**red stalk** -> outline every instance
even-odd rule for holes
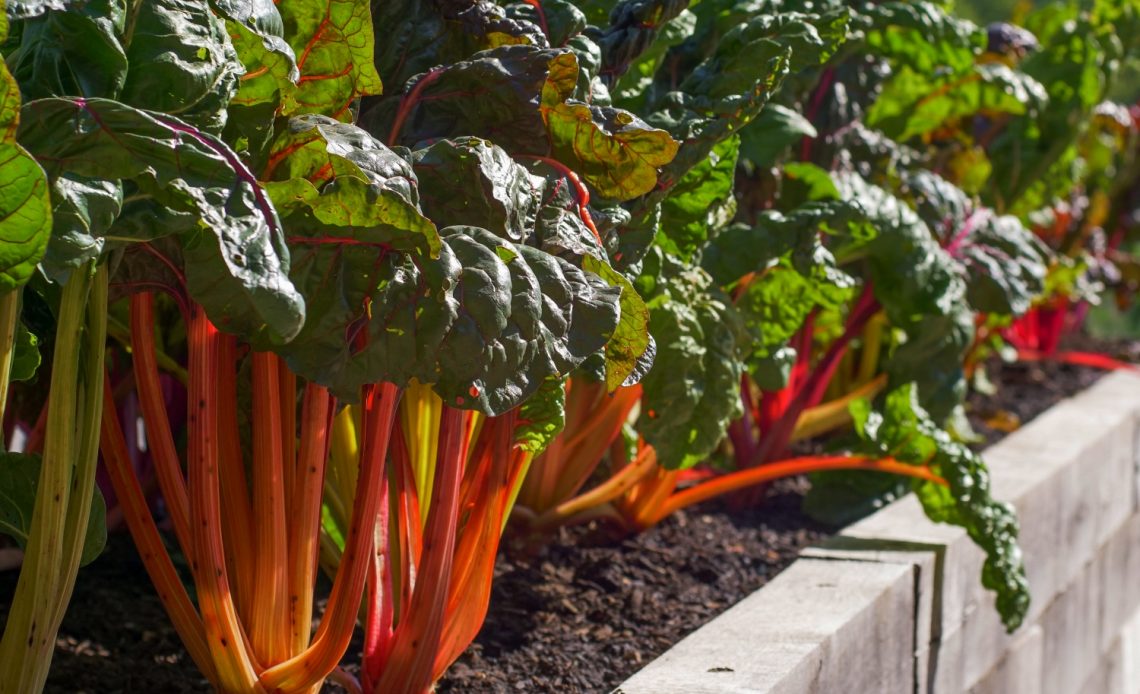
[[[847,320],[844,332],[829,348],[825,355],[810,374],[782,415],[769,430],[763,433],[763,439],[747,467],[753,467],[764,464],[782,454],[789,442],[797,421],[804,409],[817,405],[822,399],[829,383],[852,340],[861,333],[866,324],[880,308],[873,295],[871,286],[867,284]]]
[[[401,130],[407,118],[420,99],[425,88],[438,79],[443,72],[443,68],[435,68],[424,75],[414,86],[411,91],[403,96],[398,105],[396,115],[386,143],[390,146],[394,146],[397,142]]]

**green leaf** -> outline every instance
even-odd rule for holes
[[[652,127],[628,111],[571,102],[551,103],[544,94],[543,113],[546,121],[551,149],[556,158],[574,170],[602,196],[617,201],[630,200],[653,190],[658,181],[658,170],[673,160],[679,145],[666,131]]]
[[[51,194],[53,206],[51,238],[40,268],[56,283],[64,283],[71,272],[103,254],[107,232],[121,212],[123,199],[122,185],[116,180],[103,180],[65,174],[52,181]]]
[[[16,134],[20,116],[20,92],[15,80],[4,65],[0,64],[0,295],[24,285],[29,279],[46,250],[50,236],[52,221],[47,181],[41,168],[17,142]]]
[[[27,381],[32,379],[42,362],[42,358],[39,349],[39,340],[36,335],[27,329],[22,322],[18,322],[16,328],[14,350],[11,368],[11,372],[9,376],[10,381]]]
[[[520,406],[518,422],[513,439],[521,449],[535,456],[539,455],[565,427],[565,398],[566,394],[564,379],[551,377],[544,380],[536,392]]]
[[[906,189],[914,197],[918,212],[929,225],[940,233],[946,251],[964,265],[966,274],[968,301],[976,310],[997,315],[1018,315],[1026,312],[1045,289],[1045,279],[1052,254],[1046,245],[1017,218],[1009,215],[999,216],[985,208],[976,208],[964,193],[937,175],[926,172],[917,172],[906,179]]]
[[[385,38],[376,45],[375,65],[392,93],[397,93],[416,75],[424,73],[440,65],[449,65],[469,59],[478,52],[509,45],[527,45],[544,48],[550,45],[537,22],[507,15],[503,8],[491,2],[422,2],[418,0],[394,0],[374,4],[373,24],[377,33]],[[455,135],[476,133],[450,133]]]
[[[659,463],[668,469],[687,468],[705,460],[724,437],[728,424],[742,414],[739,388],[743,371],[741,356],[744,332],[730,300],[713,285],[708,275],[698,269],[687,269],[655,249],[646,259],[645,271],[637,283],[650,308],[650,331],[658,347],[655,363],[642,382],[643,391],[642,408],[637,425],[639,431],[655,449]]]
[[[131,179],[141,191],[168,209],[191,219],[194,226],[177,228],[185,262],[186,281],[191,297],[204,306],[214,324],[260,345],[281,344],[296,335],[304,321],[304,303],[288,279],[288,255],[276,212],[252,175],[232,151],[219,140],[168,116],[150,113],[102,99],[59,99],[33,101],[23,108],[20,139],[55,178],[65,174],[105,179]],[[156,237],[166,231],[162,225],[153,230]]]
[[[125,4],[114,0],[92,0],[84,3],[68,3],[45,13],[27,12],[36,17],[22,21],[19,47],[7,59],[26,99],[34,99],[55,96],[74,96],[116,98],[126,83],[128,68],[126,51],[120,41],[126,25]]]
[[[211,132],[220,132],[225,123],[227,106],[238,89],[238,80],[243,71],[223,21],[214,14],[206,0],[149,0],[134,4],[130,17],[131,27],[127,48],[128,70],[126,81],[118,98],[128,104],[173,115],[201,129]]]
[[[295,115],[303,113],[318,113],[344,120],[349,116],[348,109],[357,98],[380,93],[384,86],[373,62],[375,49],[370,4],[356,0],[298,0],[278,4],[289,42],[296,56],[296,66],[301,74],[296,89],[286,91],[282,115]]]
[[[665,32],[671,22],[682,14],[690,4],[690,0],[623,0],[615,5],[609,15],[609,24],[598,39],[604,57],[600,75],[610,84],[616,83],[639,59],[645,58],[644,53],[649,52],[651,61],[647,67],[653,67],[663,56],[668,47],[684,39],[684,31]],[[666,33],[665,41],[657,41],[659,33]],[[689,24],[694,27],[696,23],[690,19]],[[652,75],[652,69],[645,71]]]
[[[733,187],[740,141],[733,136],[716,145],[708,158],[689,171],[670,191],[668,197],[663,201],[658,242],[668,252],[687,259],[707,242],[710,236],[730,221],[736,210],[736,202],[733,196]]]
[[[646,353],[650,348],[651,339],[649,331],[650,313],[645,303],[628,280],[604,262],[593,257],[585,256],[581,268],[596,274],[612,286],[620,288],[620,320],[613,334],[605,345],[606,387],[611,392],[622,385],[631,385],[637,382],[637,372]],[[636,379],[629,382],[632,375]]]
[[[548,79],[559,80],[560,89],[572,91],[577,77],[577,63],[573,54],[567,51],[543,49],[525,45],[509,45],[476,53],[470,59],[444,65],[425,74],[405,87],[405,93],[416,98],[401,99],[389,97],[362,112],[361,125],[389,143],[411,145],[424,140],[470,135],[489,140],[515,154],[546,155],[549,147],[540,105]],[[395,138],[388,136],[397,120],[397,111],[404,118]]]
[[[872,411],[865,401],[852,407],[857,433],[863,442],[859,452],[877,456],[891,456],[901,462],[917,465],[928,465],[948,482],[948,486],[917,479],[912,483],[926,513],[932,520],[964,527],[972,540],[987,554],[982,569],[982,585],[996,593],[998,610],[1008,630],[1012,631],[1020,625],[1028,611],[1030,596],[1020,549],[1017,544],[1018,525],[1012,506],[992,499],[989,476],[981,458],[964,445],[953,441],[950,436],[936,425],[919,403],[913,385],[895,388],[888,394],[881,410]]]
[[[630,62],[628,67],[612,85],[611,89],[615,105],[638,112],[644,111],[655,76],[667,56],[669,49],[680,44],[694,34],[697,24],[697,16],[688,10],[684,10],[664,23],[652,26],[652,40],[646,43],[646,48]],[[614,60],[607,51],[606,60]],[[626,48],[630,44],[621,44],[618,48]],[[603,50],[608,49],[603,38]],[[641,34],[635,34],[641,40]]]
[[[447,404],[497,415],[518,405],[539,388],[545,378],[565,376],[588,356],[602,349],[619,322],[619,290],[564,261],[529,246],[515,244],[475,227],[450,227],[441,231],[442,245],[435,261],[414,253],[387,252],[383,246],[344,241],[341,262],[330,264],[298,257],[295,273],[316,272],[311,280],[297,273],[297,279],[312,305],[333,309],[343,325],[326,327],[312,338],[324,342],[291,352],[297,342],[284,347],[294,369],[332,387],[339,397],[354,399],[361,384],[385,380],[403,385],[413,378],[432,385]],[[334,252],[335,245],[321,251]]]
[[[543,179],[533,176],[502,149],[485,140],[467,137],[439,141],[412,154],[412,162],[419,182],[420,204],[425,213],[439,226],[465,224],[481,227],[511,241],[522,242],[531,235],[541,203],[540,195],[546,183]]]
[[[12,538],[20,548],[25,547],[31,527],[32,517],[40,473],[41,461],[39,456],[13,453],[0,453],[0,532]],[[81,567],[87,565],[101,554],[106,542],[106,506],[99,489],[95,486],[88,525],[80,560]]]
[[[284,38],[285,26],[281,15],[273,0],[213,0],[212,4],[220,16],[226,20],[236,52],[246,70],[236,101],[247,104],[254,100],[259,101],[268,100],[274,92],[291,89],[300,77],[293,49]]]
[[[993,117],[1002,114],[1017,116],[1037,114],[1046,104],[1049,98],[1043,86],[1031,77],[1013,70],[1002,64],[975,65],[970,72],[933,78],[904,66],[890,78],[867,112],[867,124],[898,140],[904,140],[927,134],[957,119],[978,114]]]
[[[882,305],[891,324],[905,333],[905,341],[890,357],[887,367],[893,385],[916,381],[923,405],[936,419],[944,419],[960,402],[966,391],[962,363],[965,352],[972,342],[974,317],[966,301],[966,269],[942,248],[927,225],[906,203],[883,189],[867,183],[855,174],[836,174],[836,183],[843,197],[863,214],[866,221],[863,236],[849,238],[845,246],[836,250],[837,257],[858,253],[865,254],[875,297]]]
[[[769,104],[760,113],[741,133],[741,156],[757,167],[772,165],[788,147],[801,141],[805,137],[816,137],[817,131],[808,119],[798,112],[779,104]]]
[[[886,57],[927,76],[947,67],[953,72],[960,73],[970,69],[986,44],[986,33],[971,22],[953,16],[935,2],[907,2],[903,0],[869,5],[862,8],[856,26],[864,30],[866,45],[871,53]]]

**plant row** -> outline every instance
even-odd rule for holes
[[[0,28],[0,338],[0,528],[24,549],[24,563],[0,646],[0,692],[40,691],[79,567],[100,554],[108,525],[125,525],[193,662],[220,692],[315,692],[329,678],[356,692],[425,693],[475,637],[487,612],[496,552],[505,531],[537,543],[561,525],[597,521],[634,533],[693,503],[728,494],[739,504],[761,504],[764,482],[812,472],[811,512],[839,523],[882,499],[913,489],[932,520],[961,525],[987,554],[981,578],[1011,631],[1030,603],[1012,507],[994,499],[962,409],[968,384],[983,388],[990,355],[1109,361],[1058,352],[1058,342],[1108,282],[1127,290],[1138,126],[1133,110],[1106,100],[1140,33],[1138,0],[1051,3],[1010,23],[980,28],[939,3],[772,0],[388,0],[129,0],[8,0]],[[340,669],[356,628],[364,632],[358,678]],[[317,574],[325,572],[333,588],[314,630]]]

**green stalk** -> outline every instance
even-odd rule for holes
[[[102,371],[107,315],[107,269],[90,264],[73,274],[63,289],[59,315],[49,399],[46,442],[24,562],[5,632],[0,643],[0,693],[40,692],[45,683],[60,622],[73,589],[88,523],[98,449],[98,433],[102,410]]]
[[[3,422],[15,349],[15,334],[19,309],[20,289],[14,289],[0,295],[0,422]],[[7,451],[7,445],[3,438],[3,434],[0,430],[0,452]]]

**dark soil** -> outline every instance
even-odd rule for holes
[[[713,501],[674,515],[654,529],[631,538],[608,538],[594,527],[565,530],[540,552],[506,551],[499,557],[490,611],[482,634],[438,686],[443,694],[519,692],[571,694],[608,691],[682,637],[771,579],[805,547],[829,532],[800,513],[800,501],[808,482],[799,478],[772,485],[760,507],[736,511]],[[127,534],[113,534],[106,553],[80,573],[74,597],[60,632],[47,692],[109,694],[121,692],[179,693],[208,691],[173,631]],[[1001,385],[996,396],[970,395],[971,420],[977,432],[991,442],[1061,399],[1091,384],[1104,373],[1090,368],[1045,363],[991,366],[991,379]],[[0,572],[0,623],[5,619],[17,577],[16,571]],[[1124,347],[1108,350],[1116,356],[1135,359],[1137,355]]]

